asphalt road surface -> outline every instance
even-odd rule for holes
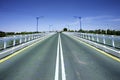
[[[58,33],[44,40],[39,42],[40,43],[35,44],[30,47],[19,51],[20,52],[15,52],[16,55],[11,56],[11,55],[7,57],[0,60],[0,80],[120,80],[120,62],[117,61],[110,57],[103,54],[99,51],[95,50],[95,49],[88,46],[84,43],[77,41],[74,39],[62,33]]]

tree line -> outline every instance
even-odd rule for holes
[[[99,29],[97,30],[80,30],[77,32],[88,33],[100,34],[113,35],[120,35],[120,30],[114,30],[106,29],[108,30]]]
[[[105,30],[101,29],[95,30],[82,30],[82,29],[78,31],[77,30],[73,31],[75,30],[68,30],[67,28],[63,28],[63,31],[76,32],[88,33],[99,34],[114,35],[120,35],[120,30],[111,30],[109,29]]]
[[[0,37],[4,37],[14,35],[23,35],[30,34],[41,33],[39,32],[16,32],[18,33],[14,32],[6,32],[0,31]]]

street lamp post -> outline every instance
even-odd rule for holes
[[[36,17],[37,22],[36,27],[37,25],[37,29],[36,29],[38,33],[38,23],[39,17]]]
[[[81,21],[81,17],[78,17],[80,22],[80,30],[82,30]]]
[[[79,20],[79,24],[80,22],[79,26],[80,30],[82,30],[81,19],[82,18],[78,16],[74,16],[74,18],[78,18]]]
[[[51,27],[54,25],[49,25],[49,33],[51,31]]]
[[[36,17],[37,22],[36,26],[36,30],[38,33],[38,21],[39,19],[45,17],[43,16],[39,16],[41,17]]]
[[[68,31],[70,31],[70,26],[68,24]]]

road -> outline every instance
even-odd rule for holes
[[[77,41],[74,39],[62,33],[58,33],[50,37],[45,40],[33,45],[30,47],[15,53],[16,55],[10,57],[6,57],[6,59],[2,60],[0,60],[0,80],[120,80],[120,62],[117,61],[111,58],[92,48],[88,46],[81,42]]]

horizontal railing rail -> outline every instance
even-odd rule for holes
[[[83,33],[74,33],[74,35],[79,37],[85,39],[95,42],[109,46],[116,48],[119,48],[120,50],[120,36],[110,35],[105,35],[97,34]]]
[[[50,33],[40,33],[38,34],[34,34],[22,35],[18,35],[6,37],[1,37],[0,40],[0,51],[3,50],[4,50],[11,47],[25,43],[39,38],[44,36]]]
[[[17,35],[13,36],[5,37],[0,38],[0,50],[3,50],[14,46],[19,45],[23,43],[25,43],[32,40],[39,38],[46,35],[46,33],[38,33],[40,34],[35,34],[21,35]]]

